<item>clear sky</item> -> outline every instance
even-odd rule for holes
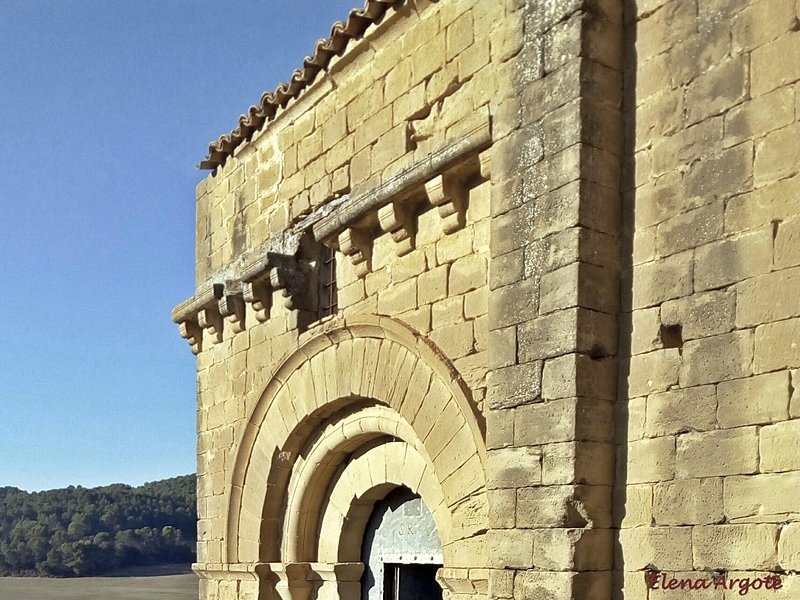
[[[189,348],[170,319],[171,308],[194,293],[194,187],[207,174],[194,168],[206,154],[208,143],[235,127],[239,115],[292,73],[336,20],[344,19],[357,0],[0,0],[0,143],[4,149],[0,197],[0,483],[32,491],[74,485],[93,486],[119,482],[133,485],[195,471],[195,362]]]

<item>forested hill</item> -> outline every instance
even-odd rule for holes
[[[0,575],[84,576],[98,574],[121,567],[194,561],[196,536],[196,478],[193,474],[144,484],[136,488],[121,484],[88,489],[77,487],[30,493],[11,487],[0,488]]]

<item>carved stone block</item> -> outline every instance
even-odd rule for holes
[[[465,223],[466,197],[466,191],[459,181],[440,175],[424,184],[430,203],[437,208],[442,221],[442,228],[445,234],[453,233],[463,227]]]
[[[348,228],[338,235],[340,251],[349,257],[355,269],[356,274],[360,277],[364,277],[370,270],[370,261],[371,257],[372,241],[367,232],[354,228]]]
[[[231,326],[234,333],[239,333],[245,330],[245,307],[243,297],[238,294],[227,294],[218,301],[219,312]]]
[[[413,218],[409,208],[398,203],[391,203],[382,207],[378,211],[379,223],[382,230],[391,234],[392,238],[397,245],[397,252],[398,256],[403,256],[411,252],[414,248],[413,225]]]
[[[179,331],[182,338],[186,339],[191,348],[192,353],[196,355],[202,351],[202,329],[195,321],[184,321],[179,324]]]

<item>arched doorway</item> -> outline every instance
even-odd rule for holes
[[[442,593],[433,576],[448,590],[485,590],[486,550],[483,537],[487,528],[486,451],[481,429],[465,385],[454,366],[443,359],[441,352],[403,325],[388,319],[360,316],[314,334],[280,364],[252,411],[237,446],[231,476],[222,574],[206,570],[208,578],[236,578],[238,590],[250,589],[258,598],[290,600],[328,599],[353,600],[361,597],[362,549],[370,516],[395,489],[402,488],[421,498],[439,536],[435,562],[385,561],[395,585],[405,579],[424,580],[440,600]],[[474,572],[478,578],[474,586],[468,576]]]
[[[432,514],[420,496],[401,486],[376,503],[365,529],[361,558],[365,566],[361,581],[361,600],[442,600],[442,590],[435,578],[437,570],[442,566],[443,561],[441,540]]]

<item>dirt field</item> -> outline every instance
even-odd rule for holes
[[[196,600],[198,596],[198,577],[192,573],[186,573],[185,568],[181,574],[141,573],[134,572],[130,575],[123,571],[116,576],[67,579],[0,577],[0,599],[5,600],[186,600]]]

